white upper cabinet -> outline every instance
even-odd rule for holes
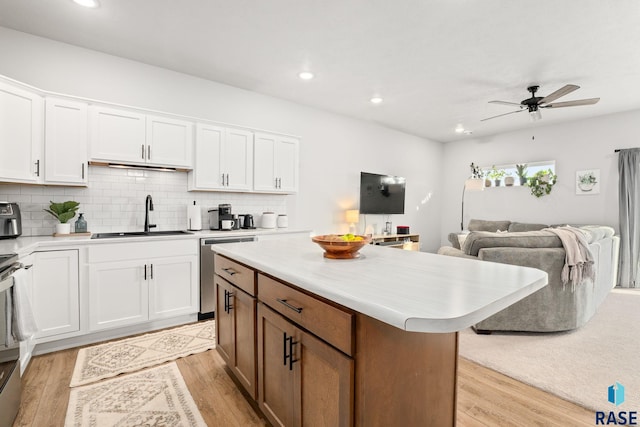
[[[81,185],[87,186],[88,134],[88,107],[86,103],[51,97],[46,97],[45,133],[44,182],[48,184]]]
[[[120,162],[130,164],[191,168],[192,123],[165,117],[147,115],[124,109],[120,109],[101,106],[90,106],[90,125],[91,159],[100,162]]]
[[[40,95],[10,84],[0,81],[0,154],[0,182],[38,183],[42,180],[43,164],[41,157],[43,137],[43,100]]]
[[[90,106],[90,128],[91,160],[110,162],[145,163],[146,159],[146,115],[130,111],[99,106]]]
[[[256,133],[254,145],[254,191],[278,193],[294,193],[298,191],[299,157],[299,140],[295,138],[273,134],[263,133]]]
[[[147,142],[147,163],[155,165],[167,165],[177,167],[191,168],[192,164],[193,124],[189,122],[162,117],[154,116],[147,116],[147,130],[146,134]]]
[[[229,128],[199,123],[196,127],[195,161],[194,168],[189,177],[189,190],[251,191],[252,187],[253,132],[241,129]]]

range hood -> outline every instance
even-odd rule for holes
[[[88,165],[97,166],[102,166],[114,168],[127,169],[132,169],[153,171],[174,172],[188,172],[188,169],[184,169],[172,167],[153,166],[147,165],[135,165],[116,163],[106,162],[102,162],[90,161]]]

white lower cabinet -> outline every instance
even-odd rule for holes
[[[37,340],[62,334],[80,331],[79,283],[78,250],[41,251],[33,254],[33,261],[32,266],[29,270],[32,278],[31,295],[31,303],[36,323],[38,327],[38,333],[34,336]]]
[[[177,257],[156,259],[151,260],[149,288],[149,319],[155,319],[164,318],[193,313],[198,311],[199,293],[197,274],[198,265],[192,256]]]
[[[198,242],[194,240],[176,240],[172,241],[160,241],[102,245],[89,248],[89,331],[95,331],[142,323],[146,321],[183,315],[197,313],[199,301],[198,272]]]

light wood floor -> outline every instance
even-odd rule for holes
[[[594,413],[469,361],[461,358],[459,365],[457,425],[463,427],[474,426],[593,426],[595,422]],[[204,419],[210,427],[251,426],[264,426],[268,424],[247,400],[230,377],[220,356],[213,350],[179,359],[177,363],[188,387]],[[63,426],[70,392],[69,385],[78,350],[77,348],[34,357],[22,381],[22,404],[14,426]]]

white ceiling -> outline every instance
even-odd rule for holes
[[[502,0],[230,0],[102,0],[98,9],[84,9],[67,0],[0,0],[0,25],[57,40],[367,120],[444,143],[466,137],[453,132],[458,123],[473,131],[473,137],[640,108],[640,3],[636,0],[548,0],[526,1]],[[489,99],[518,102],[529,97],[526,86],[540,84],[539,96],[547,95],[568,83],[578,84],[581,88],[558,101],[598,97],[602,100],[596,105],[542,111],[543,120],[532,125],[526,113],[510,115],[485,122],[480,119],[514,110],[509,106],[488,104]],[[306,68],[318,76],[308,83],[297,79],[297,73]],[[380,95],[385,101],[378,106],[368,102],[372,95]]]

